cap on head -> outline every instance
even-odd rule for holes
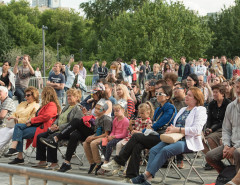
[[[107,104],[105,99],[101,99],[97,102],[98,103],[96,104],[101,106],[100,112],[106,111],[108,108],[108,104]]]
[[[127,109],[127,101],[123,99],[119,99],[117,102],[117,104],[121,106],[122,108]]]

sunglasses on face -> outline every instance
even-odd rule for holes
[[[137,86],[132,86],[130,87],[135,88]]]
[[[26,94],[25,97],[29,97],[33,95],[31,94]]]
[[[155,92],[155,95],[158,96],[167,96],[167,95],[161,92]]]

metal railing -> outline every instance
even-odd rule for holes
[[[41,77],[42,80],[38,80],[40,79],[36,77],[31,77],[29,82],[29,86],[31,86],[35,87],[39,89],[41,83],[43,83],[44,87],[48,79],[48,77]],[[87,75],[85,81],[85,85],[87,86],[88,90],[91,89],[92,85],[92,81],[93,75]]]
[[[26,179],[26,185],[29,185],[30,183],[31,178],[38,179],[42,179],[44,185],[47,185],[48,181],[52,181],[61,183],[64,185],[70,184],[85,185],[128,185],[125,183],[118,182],[116,181],[108,180],[97,178],[80,175],[62,173],[58,172],[41,170],[39,169],[35,169],[27,167],[23,167],[19,166],[4,164],[0,163],[0,172],[9,174],[9,185],[13,185],[13,176],[15,175],[20,176],[24,176]]]

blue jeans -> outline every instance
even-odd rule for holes
[[[11,99],[13,97],[13,93],[10,89],[8,92],[8,95]]]
[[[98,75],[94,75],[92,81],[92,85],[96,84],[98,79],[99,79],[99,76]]]
[[[150,174],[154,177],[157,171],[164,165],[167,160],[173,156],[184,153],[188,152],[192,152],[187,147],[186,141],[178,141],[178,142],[171,144],[169,144],[162,142],[159,143],[150,150],[149,158],[147,167],[146,171],[150,172]]]
[[[18,152],[23,152],[23,139],[30,139],[34,137],[37,127],[27,127],[26,124],[16,124],[14,128],[13,137],[12,136],[12,141],[18,141],[17,147],[16,148]]]
[[[15,91],[14,95],[15,93],[15,97],[16,95],[19,103],[19,104],[23,101],[25,101],[25,92],[24,91],[25,89],[21,87],[16,87]]]

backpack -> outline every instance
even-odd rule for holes
[[[225,168],[224,169],[218,176],[216,181],[216,185],[223,185],[232,180],[233,178],[236,174],[236,170],[235,165],[231,165],[229,166],[228,166]]]
[[[124,71],[126,76],[131,76],[133,74],[133,70],[131,66],[126,63],[124,65]]]

